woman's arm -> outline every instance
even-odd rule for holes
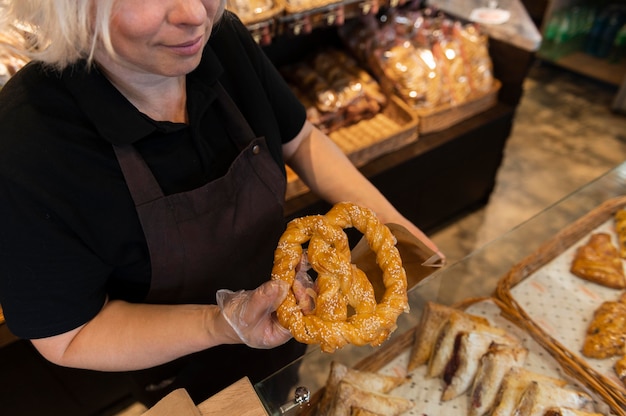
[[[168,362],[180,357],[218,345],[243,343],[256,348],[269,348],[283,344],[291,338],[290,333],[279,325],[273,313],[287,294],[287,288],[283,282],[268,281],[255,290],[224,293],[219,305],[165,305],[135,304],[117,300],[107,302],[96,316],[86,324],[63,334],[31,341],[37,350],[48,360],[61,366],[104,371],[126,371],[148,368]]]
[[[373,210],[384,223],[395,223],[403,226],[443,258],[436,245],[416,226],[402,215],[367,178],[363,176],[336,144],[326,135],[307,121],[297,137],[283,146],[283,151],[286,162],[317,196],[332,204],[344,201],[348,201],[368,207]]]

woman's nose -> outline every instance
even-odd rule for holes
[[[172,25],[183,25],[198,26],[203,24],[207,18],[207,10],[203,0],[176,0],[172,3],[173,5],[169,13],[168,19]]]

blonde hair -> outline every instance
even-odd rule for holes
[[[26,55],[31,59],[38,60],[61,70],[83,58],[91,66],[97,44],[99,41],[111,55],[115,54],[110,37],[110,22],[114,3],[118,0],[0,0],[0,32],[24,37],[28,40],[18,47],[14,45],[5,45]],[[215,22],[220,20],[225,8],[226,0],[221,0]]]
[[[39,60],[59,69],[63,69],[81,59],[85,59],[90,63],[93,59],[94,51],[98,40],[103,41],[106,48],[111,50],[109,31],[109,24],[113,0],[0,0],[0,32],[24,36],[27,41],[20,45],[24,53],[32,59]]]

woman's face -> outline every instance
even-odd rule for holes
[[[113,61],[119,76],[120,70],[128,76],[146,74],[168,76],[179,76],[189,73],[199,64],[203,48],[207,42],[218,11],[220,7],[220,0],[115,0],[111,21],[111,42],[116,53]],[[110,70],[111,59],[101,47],[96,53],[96,60]]]

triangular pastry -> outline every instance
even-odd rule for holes
[[[452,313],[462,314],[466,316],[470,319],[488,325],[488,321],[484,318],[468,314],[454,308],[433,302],[427,302],[418,325],[416,329],[414,341],[410,354],[408,366],[407,367],[409,372],[420,366],[428,362],[438,335],[443,325],[445,324]]]
[[[555,407],[564,407],[574,409],[582,409],[592,401],[591,397],[585,393],[567,388],[556,386],[551,383],[543,383],[536,381],[532,381],[523,394],[514,412],[515,416],[528,416],[543,415],[548,408]]]
[[[554,385],[562,387],[566,385],[566,381],[536,373],[525,369],[521,367],[513,367],[508,371],[503,380],[495,402],[496,406],[490,416],[508,416],[512,415],[520,400],[525,390],[529,387],[532,382],[550,383]]]
[[[380,374],[374,372],[355,370],[333,360],[323,394],[316,414],[319,416],[333,416],[346,411],[343,404],[339,398],[341,389],[348,391],[352,391],[355,389],[359,391],[358,397],[362,398],[367,394],[372,394],[378,399],[386,397],[391,398],[387,401],[393,403],[395,398],[385,394],[409,379],[404,377]],[[351,400],[348,405],[356,409],[357,407]],[[367,413],[363,413],[355,412],[361,416],[366,416]],[[353,387],[340,387],[344,384],[348,384]]]
[[[447,321],[441,329],[437,337],[428,365],[427,376],[432,378],[441,376],[454,353],[454,348],[456,337],[460,332],[472,332],[476,331],[480,332],[489,333],[500,336],[507,336],[507,332],[504,329],[492,327],[488,324],[481,323],[469,318],[466,314],[459,311],[453,311]]]
[[[590,237],[588,242],[577,249],[571,267],[571,272],[580,278],[608,287],[618,289],[626,288],[626,278],[624,274],[622,261],[616,248],[611,241],[611,236],[606,233],[594,233]]]
[[[408,399],[375,392],[362,390],[353,384],[342,380],[339,384],[333,407],[330,414],[333,416],[351,416],[352,409],[362,409],[380,416],[397,416],[405,412],[414,406],[414,402]]]
[[[508,334],[504,335],[496,334],[489,332],[472,331],[474,332],[461,332],[457,337],[455,344],[454,353],[445,369],[443,378],[446,385],[444,388],[441,399],[443,401],[451,400],[464,393],[470,388],[476,375],[481,357],[488,351],[491,343],[514,345],[520,342]]]
[[[506,345],[493,343],[488,350],[480,359],[478,367],[470,393],[469,416],[482,416],[492,409],[495,404],[497,395],[503,380],[507,372],[514,367],[521,367],[524,363],[528,355],[528,349],[520,345]]]

